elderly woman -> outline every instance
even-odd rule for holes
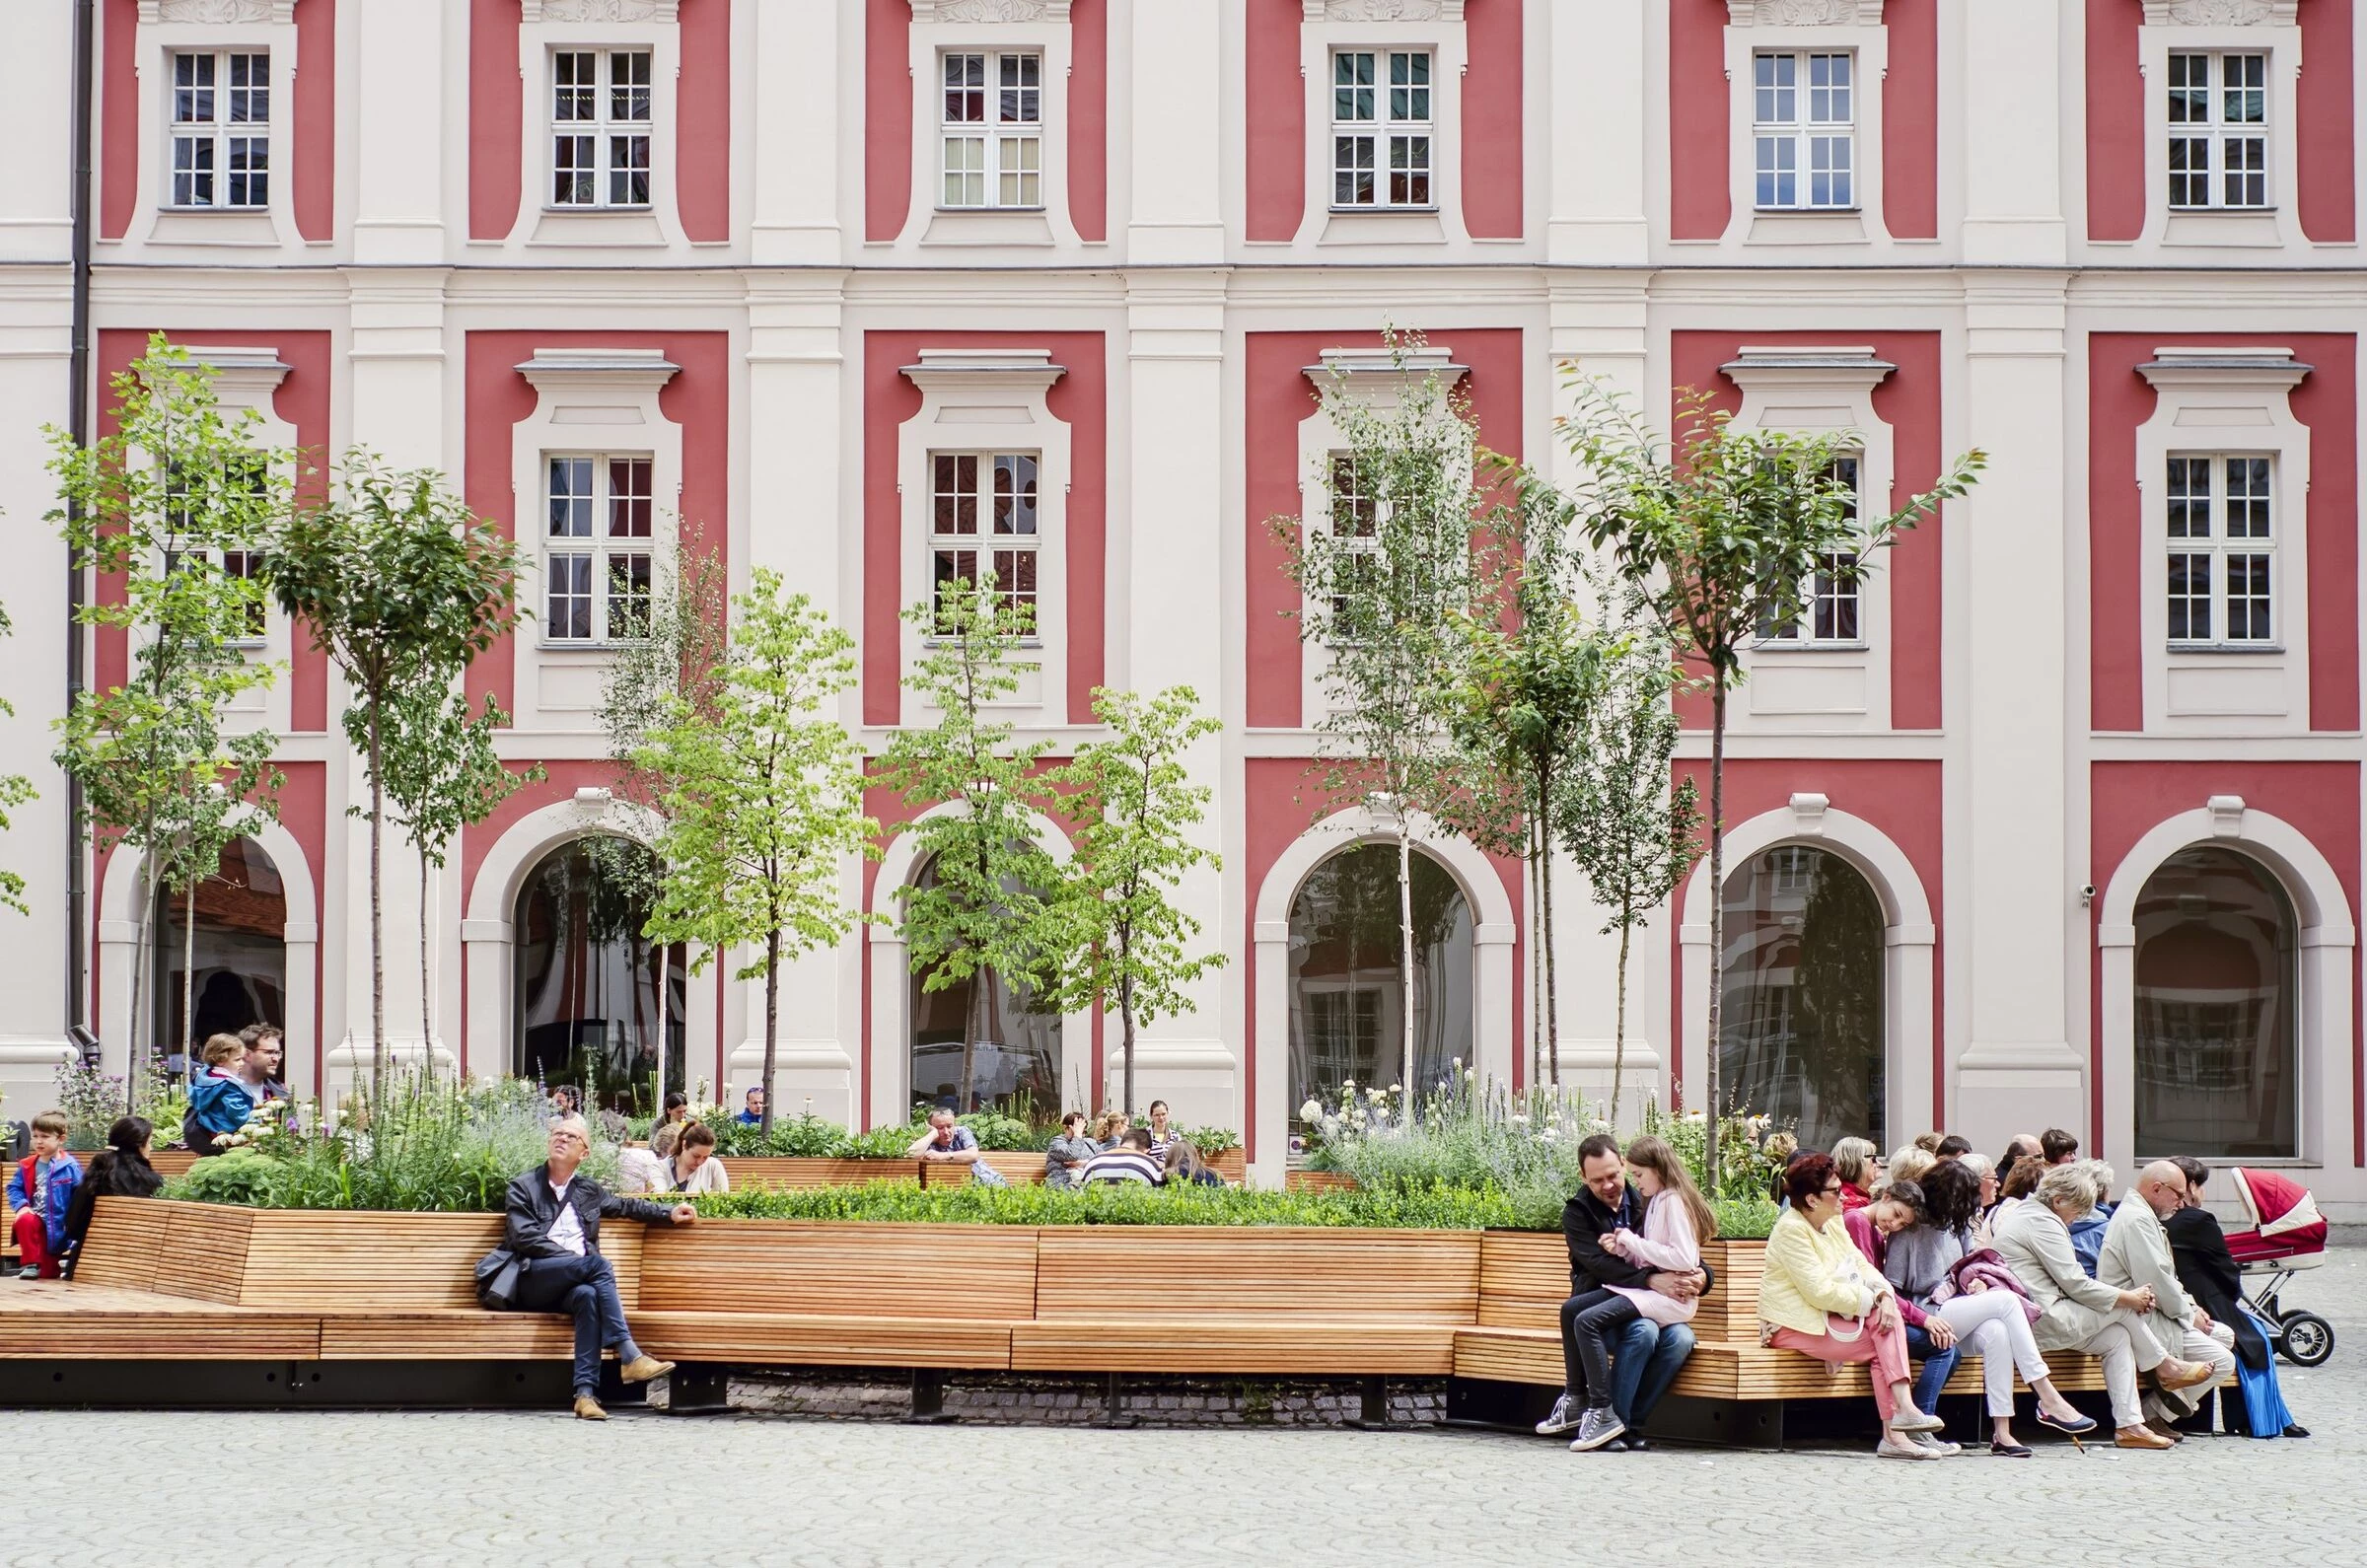
[[[1879,1149],[1869,1140],[1857,1137],[1846,1137],[1837,1141],[1831,1151],[1830,1158],[1842,1183],[1841,1198],[1844,1212],[1852,1212],[1867,1206],[1876,1183],[1875,1164]]]
[[[1999,1218],[1994,1227],[1996,1249],[2043,1312],[2033,1330],[2039,1349],[2079,1350],[2101,1358],[2116,1426],[2117,1448],[2164,1451],[2176,1445],[2145,1425],[2138,1390],[2138,1374],[2152,1371],[2163,1390],[2174,1391],[2206,1383],[2213,1374],[2209,1365],[2170,1357],[2146,1321],[2156,1303],[2150,1287],[2121,1291],[2096,1281],[2083,1270],[2073,1247],[2070,1226],[2094,1209],[2099,1194],[2095,1174],[2082,1164],[2047,1167],[2030,1197]],[[2042,1411],[2041,1423],[2053,1425]]]
[[[1073,1190],[1081,1186],[1081,1170],[1101,1148],[1088,1134],[1086,1112],[1072,1109],[1061,1117],[1061,1131],[1047,1144],[1044,1185],[1055,1188]]]
[[[1937,1157],[1929,1151],[1911,1144],[1894,1151],[1885,1165],[1885,1181],[1901,1181],[1919,1182],[1938,1162]],[[1880,1190],[1879,1182],[1876,1191]]]
[[[1972,1249],[1978,1181],[1962,1161],[1941,1161],[1918,1183],[1891,1182],[1867,1211],[1867,1221],[1883,1235],[1880,1263],[1899,1293],[1901,1312],[1912,1320],[1920,1318],[1924,1335],[1937,1347],[1979,1356],[1992,1434],[1989,1452],[1998,1457],[2029,1458],[2032,1451],[2016,1440],[2012,1427],[2016,1371],[2036,1393],[2042,1423],[2076,1436],[2091,1431],[2097,1423],[2078,1412],[2056,1389],[2033,1334],[2023,1297],[1974,1275],[1959,1283],[1956,1266]]]
[[[1940,1430],[1943,1423],[1913,1403],[1903,1320],[1893,1285],[1862,1255],[1843,1225],[1842,1182],[1830,1157],[1813,1154],[1793,1165],[1785,1175],[1785,1205],[1766,1244],[1759,1295],[1762,1345],[1795,1351],[1832,1365],[1869,1361],[1875,1403],[1886,1429],[1876,1452],[1882,1458],[1927,1460],[1940,1458],[1943,1450],[1915,1443],[1914,1434]]]

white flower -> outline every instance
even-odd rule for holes
[[[1300,1107],[1300,1116],[1302,1120],[1315,1121],[1322,1119],[1324,1114],[1324,1107],[1319,1100],[1312,1097]]]
[[[1400,1084],[1393,1084],[1387,1092],[1392,1095],[1397,1095],[1402,1092]]]

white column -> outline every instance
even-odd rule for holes
[[[1965,160],[1967,214],[1962,228],[1964,259],[1970,265],[2059,265],[2067,254],[2061,170],[2064,153],[2064,106],[2074,99],[2053,89],[2066,69],[2078,73],[2081,50],[2065,43],[2082,25],[2080,9],[2049,0],[1983,0],[1962,8],[1963,49],[1956,80],[1963,84],[1963,123],[1978,128],[1978,154]]]
[[[753,95],[754,146],[749,150],[753,178],[751,258],[754,266],[830,265],[839,260],[842,238],[837,219],[838,181],[828,177],[838,164],[839,81],[863,70],[859,53],[840,58],[839,5],[820,3],[753,7],[753,71],[746,86]],[[795,92],[773,90],[770,84],[799,83]],[[863,35],[858,27],[853,41],[859,51]]]
[[[1175,135],[1175,128],[1203,122],[1214,86],[1225,78],[1223,7],[1203,0],[1118,8],[1132,32],[1130,58],[1113,63],[1112,74],[1130,73],[1124,92],[1111,94],[1111,125],[1134,127],[1122,134],[1130,145],[1128,258],[1137,265],[1217,265],[1224,259],[1223,183],[1230,142],[1224,135]]]
[[[1646,161],[1657,127],[1647,122],[1664,98],[1645,89],[1652,80],[1646,39],[1648,7],[1640,5],[1564,5],[1544,7],[1547,28],[1542,76],[1532,70],[1527,101],[1534,120],[1539,103],[1546,105],[1547,137],[1541,146],[1533,141],[1531,156],[1542,156],[1547,168],[1546,256],[1552,265],[1645,265],[1651,234],[1646,212]],[[1581,84],[1584,90],[1552,91],[1552,84]]]
[[[466,140],[466,114],[435,112],[437,85],[449,82],[444,63],[447,17],[466,13],[429,0],[347,0],[339,19],[355,31],[356,44],[351,57],[358,64],[338,102],[342,127],[353,137],[352,251],[355,262],[367,265],[432,265],[445,259],[444,140],[454,130]]]
[[[1950,720],[1966,734],[1961,771],[1948,788],[1965,815],[1970,852],[1951,866],[1952,964],[1960,965],[1970,1022],[1950,1120],[1981,1148],[2035,1123],[2080,1128],[2086,1124],[2084,1029],[2072,1029],[2070,967],[2086,959],[2086,922],[2067,856],[2067,801],[2085,800],[2085,786],[2069,774],[2068,728],[2086,723],[2085,700],[2067,690],[2064,455],[2065,282],[2056,272],[1979,274],[1967,288],[1967,420],[1990,456],[1989,465],[1968,500],[1951,507],[1951,526],[1964,542],[1967,567],[1961,594],[1970,606],[2013,605],[2010,617],[1972,615],[1960,657],[1979,676],[1966,683],[1965,711]]]

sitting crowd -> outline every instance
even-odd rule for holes
[[[1047,1146],[1043,1178],[1045,1185],[1070,1191],[1101,1183],[1133,1183],[1154,1186],[1196,1184],[1221,1185],[1223,1180],[1207,1166],[1194,1143],[1173,1124],[1169,1105],[1163,1100],[1150,1104],[1147,1124],[1136,1127],[1125,1110],[1109,1110],[1093,1120],[1089,1132],[1086,1112],[1072,1110],[1062,1116],[1061,1131]]]
[[[1862,1138],[1792,1155],[1775,1187],[1781,1211],[1766,1244],[1758,1296],[1761,1344],[1838,1366],[1868,1363],[1883,1458],[1934,1461],[1961,1451],[1941,1438],[1936,1398],[1962,1356],[1978,1356],[1992,1456],[2030,1458],[2014,1431],[2016,1376],[2034,1391],[2037,1422],[2077,1440],[2098,1427],[2055,1389],[2044,1351],[2080,1351],[2101,1361],[2117,1448],[2156,1451],[2176,1447],[2206,1393],[2232,1376],[2239,1381],[2241,1418],[2254,1437],[2307,1437],[2283,1405],[2267,1338],[2241,1299],[2238,1271],[2202,1195],[2209,1169],[2191,1158],[2152,1161],[2116,1204],[2110,1168],[2081,1158],[2073,1135],[2018,1136],[1994,1164],[1960,1137],[1928,1134],[1885,1160]],[[1561,1310],[1567,1387],[1540,1433],[1575,1432],[1574,1451],[1643,1446],[1635,1430],[1690,1352],[1693,1304],[1711,1282],[1698,1253],[1715,1221],[1664,1142],[1645,1136],[1621,1151],[1607,1136],[1581,1146],[1583,1187],[1564,1207],[1574,1294]]]

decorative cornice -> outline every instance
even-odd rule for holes
[[[1812,387],[1871,389],[1897,370],[1896,364],[1878,358],[1872,346],[1757,346],[1745,344],[1739,348],[1737,359],[1720,367],[1722,372],[1742,390]]]
[[[521,23],[675,23],[679,15],[679,0],[522,0]]]
[[[1065,24],[1069,19],[1072,0],[910,0],[914,22],[963,23],[1019,23],[1042,21]]]
[[[2145,26],[2215,27],[2297,26],[2299,0],[2143,0],[2143,19]]]
[[[1767,27],[1875,26],[1883,23],[1883,0],[1728,0],[1730,26],[1738,28]]]
[[[271,346],[177,345],[192,367],[208,371],[218,398],[227,405],[258,408],[269,412],[269,400],[292,369]]]
[[[2214,835],[2222,837],[2240,837],[2243,831],[2246,803],[2242,796],[2230,794],[2208,796],[2205,807],[2210,817]]]
[[[2153,388],[2195,386],[2292,389],[2308,376],[2315,367],[2295,360],[2291,349],[2272,347],[2156,347],[2155,359],[2136,368]]]
[[[1355,384],[1417,384],[1434,376],[1446,387],[1456,386],[1469,372],[1468,366],[1453,362],[1451,350],[1441,347],[1427,347],[1397,352],[1384,348],[1332,348],[1320,351],[1320,364],[1304,367],[1304,373],[1321,388],[1339,378]]]
[[[537,349],[531,359],[514,367],[539,392],[562,389],[574,392],[596,389],[615,389],[651,392],[661,389],[681,369],[657,349],[626,349],[556,347]]]
[[[1826,794],[1801,792],[1790,796],[1786,805],[1795,819],[1795,831],[1805,836],[1823,836],[1826,815],[1829,808],[1829,799]]]
[[[144,24],[200,24],[286,25],[292,21],[296,0],[139,0],[139,20]]]
[[[954,349],[921,347],[918,363],[901,367],[900,372],[923,392],[995,387],[1046,390],[1066,373],[1064,366],[1052,363],[1049,349]]]
[[[1308,23],[1432,21],[1460,23],[1464,20],[1465,0],[1302,0],[1303,21]]]

